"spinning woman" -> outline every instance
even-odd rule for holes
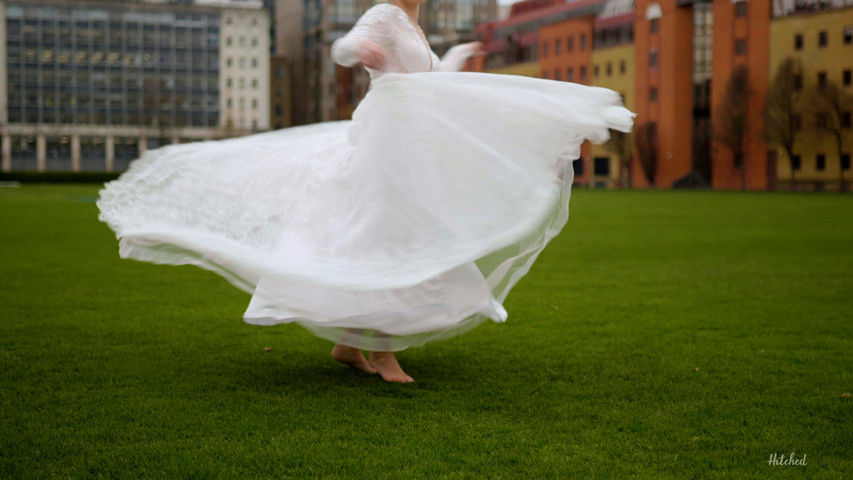
[[[349,34],[332,44],[333,60],[348,67],[361,62],[371,75],[372,86],[350,121],[331,122],[226,140],[171,146],[146,153],[120,179],[105,186],[98,203],[102,219],[117,232],[121,257],[166,264],[192,264],[214,271],[253,296],[243,320],[260,326],[294,322],[335,343],[332,355],[337,360],[393,382],[411,382],[398,363],[393,352],[460,334],[488,319],[501,323],[508,317],[501,302],[567,220],[573,160],[579,157],[582,141],[606,142],[611,128],[630,132],[633,118],[614,91],[565,82],[457,71],[480,46],[476,43],[454,47],[439,61],[417,25],[419,1],[395,0],[367,11]]]

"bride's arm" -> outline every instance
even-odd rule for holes
[[[448,50],[441,60],[438,71],[447,72],[455,72],[461,70],[467,59],[475,54],[480,50],[482,46],[481,42],[472,42],[470,43],[456,45]]]
[[[390,36],[387,7],[398,8],[385,4],[381,4],[371,8],[359,19],[353,29],[344,36],[336,40],[331,46],[331,57],[334,62],[343,66],[350,67],[360,62],[364,63],[369,68],[380,68],[385,58],[385,47],[389,44]]]

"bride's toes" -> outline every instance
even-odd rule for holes
[[[371,352],[369,362],[382,377],[385,381],[399,383],[407,383],[414,382],[413,378],[407,375],[402,369],[393,354],[389,352]]]
[[[372,374],[377,373],[377,371],[367,360],[364,356],[361,350],[339,344],[334,347],[332,355],[335,360],[348,365],[352,367]]]

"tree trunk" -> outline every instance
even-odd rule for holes
[[[795,168],[793,160],[793,155],[792,150],[787,150],[786,154],[787,153],[791,170],[791,191],[797,191],[797,187],[795,175]]]
[[[840,182],[839,187],[839,192],[844,193],[846,189],[844,178],[844,171],[842,163],[842,152],[843,144],[842,139],[839,135],[837,138],[836,136],[837,144],[837,152],[839,160],[839,178]]]

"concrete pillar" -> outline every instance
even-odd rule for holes
[[[79,172],[81,164],[81,150],[80,135],[72,135],[71,140],[71,156],[72,172]]]
[[[37,171],[42,172],[46,171],[46,139],[45,135],[38,135],[36,138],[37,160]]]
[[[10,135],[4,134],[0,140],[2,144],[2,171],[7,172],[11,171],[11,140]]]
[[[144,154],[147,150],[147,138],[145,137],[140,137],[139,140],[138,147],[138,151],[139,157],[143,156]]]
[[[105,141],[106,155],[106,172],[114,172],[115,156],[115,152],[114,143],[115,137],[111,136],[107,136]]]

